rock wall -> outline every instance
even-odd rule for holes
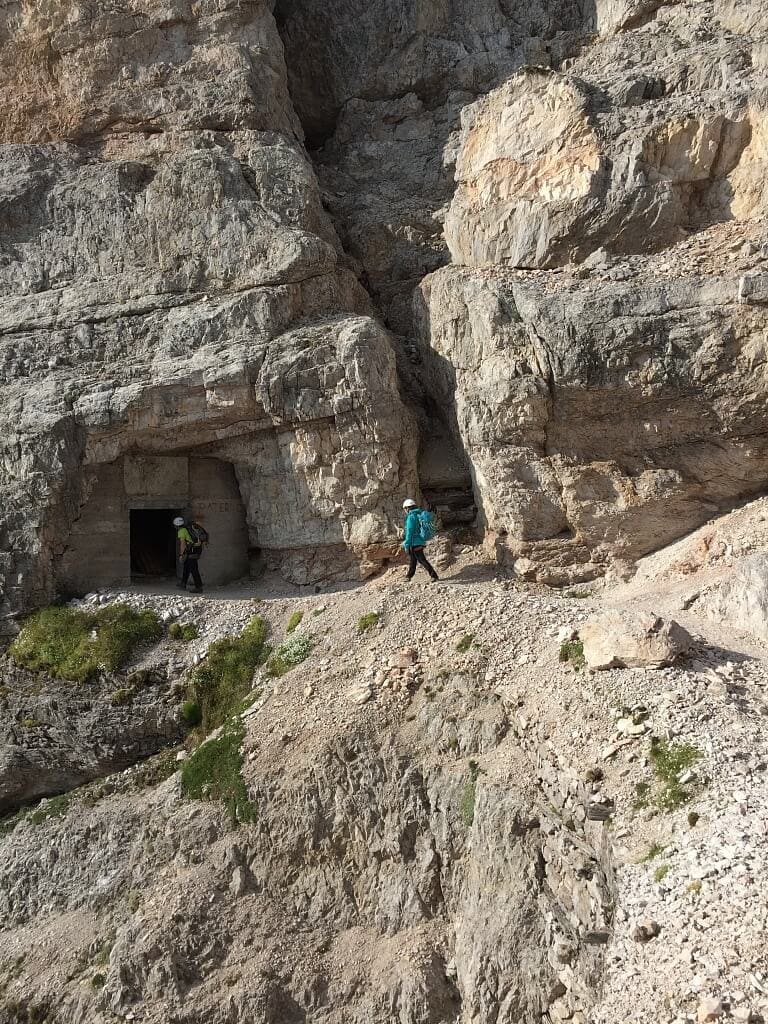
[[[488,546],[521,574],[556,583],[597,575],[616,559],[631,561],[685,533],[744,496],[766,490],[766,444],[764,350],[768,319],[764,286],[768,245],[765,181],[766,25],[762,15],[723,4],[598,4],[598,37],[579,56],[555,66],[522,69],[463,111],[455,166],[457,187],[444,222],[453,264],[426,278],[415,306],[429,386],[446,403],[456,403],[455,433],[468,453]]]
[[[297,583],[369,574],[395,552],[398,505],[419,487],[457,522],[471,521],[477,505],[488,544],[522,573],[557,580],[595,575],[617,558],[629,560],[694,527],[718,509],[765,488],[763,397],[768,139],[768,28],[758,4],[709,0],[696,4],[650,0],[457,4],[388,0],[368,5],[308,0],[221,2],[176,0],[159,8],[140,0],[105,9],[52,2],[7,4],[0,19],[2,119],[0,377],[3,399],[2,622],[53,596],[71,528],[82,515],[94,469],[130,454],[216,457],[234,466],[246,511],[250,546]]]
[[[416,483],[408,415],[399,401],[393,352],[364,292],[349,271],[301,143],[301,129],[288,97],[281,44],[267,3],[175,3],[162,7],[138,1],[105,11],[92,6],[9,4],[2,15],[4,137],[0,171],[3,261],[0,268],[3,414],[3,578],[5,622],[23,607],[50,600],[57,586],[55,568],[86,500],[91,469],[130,453],[221,456],[235,465],[247,507],[250,544],[257,549],[310,549],[311,565],[292,555],[286,570],[303,581],[324,575],[332,563],[340,575],[370,571],[394,541],[393,514]]]

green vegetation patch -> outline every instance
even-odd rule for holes
[[[684,775],[702,756],[701,751],[693,745],[685,743],[671,743],[659,740],[652,740],[650,757],[658,783],[655,802],[660,809],[672,811],[690,799],[691,792],[682,785],[680,780]]]
[[[202,710],[198,702],[194,700],[187,700],[182,705],[181,712],[182,718],[186,725],[193,728],[201,724],[202,718]]]
[[[462,821],[467,828],[471,827],[474,821],[476,794],[476,787],[477,781],[480,771],[478,764],[474,760],[470,760],[469,765],[469,778],[462,791],[459,807],[459,813]]]
[[[153,610],[139,611],[118,603],[89,612],[64,606],[54,606],[41,610],[30,617],[9,650],[15,662],[23,668],[46,672],[53,676],[75,682],[84,682],[104,671],[119,671],[138,647],[159,641],[163,632],[161,622]]]
[[[286,629],[287,634],[293,633],[298,627],[302,621],[304,616],[304,611],[298,610],[293,612],[289,619]]]
[[[29,814],[29,819],[33,824],[38,825],[51,818],[63,816],[67,811],[72,801],[74,791],[71,793],[67,793],[52,797],[39,805],[36,809]]]
[[[457,643],[455,646],[456,651],[460,653],[465,653],[472,647],[474,640],[474,634],[465,634]]]
[[[245,730],[241,723],[229,721],[221,735],[205,742],[183,763],[181,778],[183,792],[188,797],[201,800],[222,800],[234,822],[249,822],[255,820],[255,808],[250,802],[242,774],[243,757],[241,748]]]
[[[669,872],[671,867],[667,864],[663,864],[658,866],[654,872],[654,880],[658,883],[662,882]]]
[[[376,612],[369,612],[360,617],[357,624],[357,630],[358,634],[362,634],[376,626],[380,620],[380,613]]]
[[[314,641],[310,634],[301,633],[293,635],[277,648],[267,660],[265,670],[268,676],[275,678],[282,676],[292,668],[305,660],[309,655],[312,649]]]
[[[559,653],[559,661],[562,663],[568,663],[577,671],[582,669],[586,665],[583,649],[583,644],[581,640],[568,640],[562,643]]]
[[[651,861],[662,854],[667,847],[654,841],[651,845],[641,861],[643,863]]]
[[[197,639],[199,635],[198,627],[193,623],[174,623],[169,626],[168,634],[171,639],[187,643]]]
[[[206,735],[223,724],[239,707],[251,690],[254,672],[266,657],[266,645],[267,625],[260,616],[255,616],[239,636],[225,638],[210,645],[206,659],[192,676],[193,700],[199,705],[202,730]]]

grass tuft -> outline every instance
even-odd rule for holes
[[[376,612],[369,612],[359,618],[357,625],[357,630],[358,634],[362,634],[374,627],[379,623],[380,617],[380,613]]]
[[[104,671],[119,671],[138,647],[158,641],[163,633],[161,622],[155,612],[150,610],[138,611],[119,603],[90,612],[58,605],[34,613],[27,621],[18,637],[8,651],[19,666],[34,671],[44,671],[55,677],[77,682],[85,682]]]
[[[457,643],[455,646],[456,651],[460,653],[465,653],[472,647],[474,640],[474,634],[465,634]]]
[[[662,854],[667,847],[654,841],[651,845],[646,853],[641,859],[641,863],[649,862]]]
[[[225,638],[211,645],[205,659],[192,676],[193,700],[199,705],[202,730],[206,735],[223,724],[237,709],[252,688],[253,675],[266,656],[267,625],[260,616],[255,616],[239,636]]]
[[[659,740],[652,740],[650,752],[650,757],[659,786],[655,801],[660,809],[670,811],[675,810],[689,799],[692,793],[681,784],[680,779],[703,755],[694,745],[683,743],[670,743]]]
[[[658,883],[662,882],[669,872],[671,867],[667,864],[663,864],[658,866],[654,872],[654,881]]]
[[[39,825],[51,818],[63,816],[67,811],[72,801],[72,793],[65,793],[51,798],[40,804],[35,810],[30,813],[29,818],[32,824]]]
[[[465,785],[461,797],[459,807],[459,813],[462,821],[468,829],[471,827],[474,821],[476,794],[476,785],[480,770],[478,764],[473,760],[469,760],[469,779]]]
[[[182,718],[186,725],[191,728],[197,727],[202,722],[202,711],[199,703],[195,700],[187,700],[182,704],[181,713]]]
[[[242,774],[243,757],[241,748],[245,730],[241,723],[230,721],[225,727],[221,735],[205,742],[183,763],[181,777],[182,790],[187,797],[202,800],[219,800],[223,801],[234,823],[255,821],[255,807],[251,804]]]
[[[177,640],[186,643],[190,642],[198,638],[199,634],[198,627],[193,623],[174,623],[169,626],[168,633],[170,639]]]
[[[271,654],[266,663],[265,670],[266,674],[273,678],[277,678],[287,673],[290,669],[306,660],[313,648],[313,639],[310,635],[302,633],[293,635],[282,644]]]
[[[568,640],[562,643],[559,653],[559,661],[562,663],[568,663],[577,671],[583,669],[586,663],[584,656],[582,640]]]
[[[293,612],[289,619],[286,629],[286,633],[291,634],[296,630],[302,621],[304,616],[304,611],[298,610]]]

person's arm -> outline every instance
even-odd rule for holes
[[[188,544],[187,537],[184,535],[188,532],[185,530],[181,530],[178,535],[180,542],[180,560],[184,560]]]
[[[414,517],[412,513],[408,513],[406,517],[404,538],[403,547],[407,552],[410,548],[413,537],[413,524]]]

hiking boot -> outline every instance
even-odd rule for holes
[[[186,591],[187,587],[186,585],[181,583],[177,583],[175,588]]]
[[[197,594],[201,594],[203,593],[203,589],[202,587],[200,588],[194,588],[193,593]]]
[[[435,576],[431,577],[430,582],[433,583],[441,582],[441,580],[439,576]]]

